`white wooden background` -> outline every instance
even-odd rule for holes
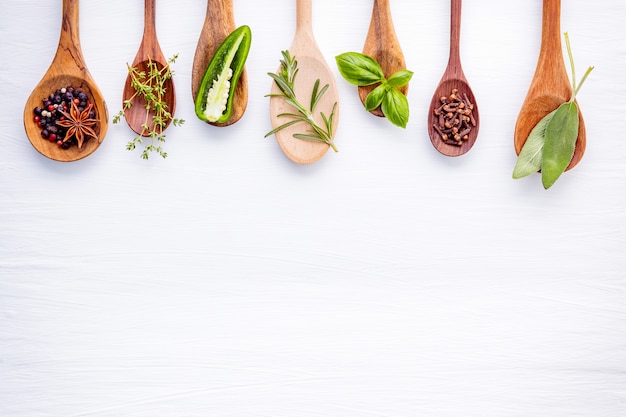
[[[250,102],[243,120],[228,129],[208,126],[194,118],[189,75],[206,5],[203,0],[157,2],[157,31],[165,55],[181,54],[175,65],[179,112],[186,125],[167,130],[167,159],[143,160],[123,148],[132,135],[126,125],[111,125],[103,145],[90,158],[64,165],[41,157],[24,137],[22,107],[54,56],[60,28],[61,1],[7,0],[0,3],[0,127],[0,417],[416,417],[623,417],[626,413],[626,144],[623,132],[626,64],[625,3],[620,0],[564,0],[561,29],[570,33],[580,75],[589,64],[597,66],[578,98],[588,126],[588,149],[581,163],[545,192],[538,175],[514,182],[513,128],[537,61],[541,24],[541,1],[468,0],[464,2],[461,53],[465,71],[480,104],[482,126],[475,148],[456,160],[438,155],[427,138],[426,119],[430,98],[448,60],[449,2],[392,0],[392,14],[409,68],[415,72],[409,95],[411,118],[406,131],[364,112],[354,87],[338,77],[341,112],[336,141],[340,151],[310,166],[296,166],[285,158],[273,138],[263,139],[270,127],[267,93],[282,50],[290,45],[295,26],[294,0],[234,0],[236,22],[251,26],[254,38],[248,65]],[[143,1],[82,1],[81,40],[86,62],[114,114],[120,109],[126,62],[133,59],[142,35]],[[344,51],[361,51],[369,23],[372,0],[314,1],[314,29],[319,45],[338,78],[333,56]]]

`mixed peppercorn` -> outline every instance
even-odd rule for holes
[[[69,86],[57,90],[42,100],[42,107],[33,108],[34,121],[41,129],[41,138],[57,143],[62,149],[69,149],[73,144],[81,148],[84,141],[91,137],[97,137],[94,128],[97,122],[95,110],[86,93],[79,89]]]

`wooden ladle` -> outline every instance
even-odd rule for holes
[[[84,61],[80,45],[79,34],[79,0],[63,0],[62,24],[58,48],[50,66],[27,100],[24,111],[24,125],[27,136],[34,148],[43,155],[51,159],[64,162],[79,160],[93,153],[104,139],[108,126],[108,112],[106,104],[101,92],[92,78]],[[83,147],[72,146],[68,149],[63,149],[56,144],[42,138],[40,129],[34,121],[33,108],[42,105],[42,99],[59,89],[70,86],[80,89],[87,94],[89,100],[92,104],[98,121],[94,128],[97,138],[91,138],[83,143]]]
[[[451,20],[450,49],[448,65],[441,80],[434,93],[429,110],[428,121],[428,132],[433,146],[442,154],[448,156],[458,156],[464,154],[470,150],[474,144],[476,140],[480,124],[478,106],[471,88],[466,78],[462,69],[460,57],[460,31],[462,4],[462,0],[451,0]],[[472,114],[475,120],[475,126],[472,127],[468,140],[464,140],[461,145],[456,145],[448,144],[443,141],[434,127],[438,121],[433,111],[437,107],[440,102],[440,97],[449,96],[453,89],[457,89],[460,96],[466,94],[469,100],[474,106]]]
[[[167,61],[159,45],[156,33],[155,18],[155,12],[156,0],[145,0],[144,9],[144,30],[142,39],[137,53],[131,65],[139,71],[144,71],[147,75],[150,71],[149,66],[150,60],[159,71],[167,65]],[[137,134],[145,136],[149,136],[154,124],[152,118],[155,113],[151,110],[146,121],[145,100],[137,94],[131,101],[132,107],[125,110],[125,119],[130,128]],[[163,100],[167,105],[168,112],[173,116],[175,112],[176,102],[174,83],[171,77],[164,84],[165,91]],[[123,94],[123,100],[126,101],[135,95],[136,91],[132,85],[132,78],[130,74],[126,78]],[[166,120],[163,130],[171,123],[172,119]],[[142,126],[148,124],[149,129],[145,130]]]
[[[208,0],[205,19],[196,48],[192,69],[191,79],[192,95],[194,103],[204,75],[208,67],[210,62],[216,51],[228,35],[236,29],[233,13],[233,4],[232,0]],[[221,127],[231,125],[240,120],[246,110],[248,99],[248,84],[246,71],[245,67],[237,82],[233,98],[232,109],[231,115],[227,121],[222,123],[206,122],[212,125]]]
[[[515,152],[519,154],[533,128],[542,118],[555,109],[561,104],[570,100],[572,93],[572,88],[566,71],[561,43],[560,18],[561,0],[543,0],[541,48],[537,65],[530,87],[523,104],[516,123],[514,137]],[[586,145],[586,132],[582,112],[579,111],[579,129],[573,157],[566,170],[573,168],[581,159],[584,153]]]
[[[319,113],[323,112],[326,116],[330,115],[334,104],[338,102],[338,93],[335,79],[314,38],[312,27],[312,0],[296,0],[296,32],[289,50],[290,54],[297,59],[299,70],[294,86],[296,95],[304,106],[309,107],[311,94],[316,80],[320,79],[320,88],[325,85],[329,86],[316,108],[314,116],[319,125],[324,125]],[[317,161],[328,151],[329,145],[325,143],[294,138],[293,133],[306,133],[308,126],[299,123],[275,133],[278,144],[289,159],[300,164],[309,164]],[[270,97],[270,110],[271,122],[274,129],[289,120],[277,115],[284,113],[293,113],[294,109],[286,103],[279,97]],[[333,132],[336,132],[339,114],[339,107],[337,103],[333,125]],[[279,90],[275,83],[272,83],[271,94],[278,94]]]
[[[373,57],[381,66],[383,72],[387,78],[399,70],[406,69],[405,59],[400,45],[396,35],[390,10],[389,0],[374,0],[372,15],[369,28],[363,50],[363,54]],[[368,94],[377,86],[375,85],[358,87],[360,99],[364,104]],[[380,106],[370,112],[373,114],[380,117],[385,117]],[[398,89],[405,95],[408,93],[408,84]]]

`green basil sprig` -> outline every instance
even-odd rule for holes
[[[578,86],[576,80],[574,62],[568,34],[564,33],[565,39],[572,71],[572,95],[569,101],[561,104],[558,108],[548,114],[534,127],[521,150],[513,172],[513,178],[517,179],[524,177],[541,170],[542,178],[542,183],[545,189],[550,188],[567,168],[574,154],[579,127],[579,111],[575,100],[576,96],[593,67],[588,68]]]
[[[373,58],[365,54],[354,52],[347,52],[337,56],[336,61],[341,75],[349,82],[358,86],[366,86],[381,83],[367,95],[364,105],[367,111],[371,111],[380,106],[383,113],[390,122],[400,127],[405,128],[408,122],[409,114],[409,105],[406,96],[397,89],[407,85],[413,76],[413,72],[408,70],[400,70],[387,79],[379,63]]]

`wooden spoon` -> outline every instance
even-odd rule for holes
[[[142,40],[137,53],[132,64],[135,69],[149,73],[149,61],[156,65],[157,69],[161,69],[167,65],[167,61],[159,45],[156,33],[155,24],[155,6],[156,0],[145,0],[144,29]],[[141,96],[135,96],[132,100],[132,107],[125,110],[125,118],[127,123],[134,132],[140,135],[149,136],[154,126],[152,118],[156,112],[150,111],[146,122],[146,111],[145,106],[146,102]],[[173,79],[169,78],[164,84],[165,92],[162,100],[167,104],[167,108],[171,115],[175,114],[176,100]],[[132,85],[132,78],[129,73],[126,79],[123,94],[123,100],[125,101],[131,98],[136,92]],[[170,117],[165,123],[163,130],[171,123],[172,119]],[[142,127],[144,123],[148,125],[149,129],[145,131]]]
[[[560,18],[561,0],[544,0],[543,3],[541,48],[537,65],[534,76],[518,117],[515,128],[514,140],[515,150],[518,155],[533,128],[542,118],[555,109],[561,104],[570,100],[572,93],[572,88],[566,71],[561,43]],[[579,111],[579,127],[578,136],[573,157],[568,166],[567,170],[571,169],[582,159],[586,146],[586,132],[582,112]]]
[[[462,4],[462,0],[451,0],[451,24],[450,47],[449,59],[447,67],[441,80],[434,93],[429,110],[428,121],[428,130],[431,141],[434,147],[442,154],[448,156],[458,156],[464,154],[470,150],[476,141],[480,123],[478,108],[474,95],[463,72],[460,57],[460,31]],[[469,100],[474,106],[472,114],[475,120],[475,126],[472,127],[468,140],[464,140],[461,145],[453,145],[445,143],[440,137],[434,126],[438,121],[433,111],[440,104],[440,97],[449,96],[453,89],[458,89],[458,94],[462,96],[466,94]]]
[[[27,136],[33,146],[43,155],[51,159],[64,162],[79,160],[93,153],[104,139],[108,126],[108,112],[106,104],[101,92],[92,78],[84,61],[80,45],[79,34],[79,0],[63,0],[62,24],[59,43],[56,53],[50,66],[27,100],[24,111],[24,125]],[[73,146],[68,149],[63,149],[56,144],[41,137],[41,130],[34,121],[33,108],[42,105],[42,99],[59,89],[70,86],[80,89],[87,94],[89,101],[93,104],[98,122],[94,128],[98,139],[92,138],[86,140],[81,148]]]
[[[311,94],[316,80],[320,79],[320,88],[328,83],[329,87],[318,104],[314,116],[319,125],[324,126],[319,113],[323,112],[326,116],[330,115],[334,104],[338,102],[338,94],[335,79],[314,38],[312,27],[312,0],[296,0],[296,32],[289,50],[290,54],[297,59],[299,71],[295,83],[295,92],[299,100],[305,107],[309,107]],[[309,127],[301,122],[274,134],[281,148],[288,158],[299,164],[309,164],[317,161],[328,151],[329,145],[325,143],[294,138],[293,133],[306,133]],[[274,128],[283,124],[290,119],[277,116],[282,113],[291,113],[295,110],[279,97],[270,97],[270,111],[271,121]],[[333,132],[336,132],[340,107],[337,105],[333,126]],[[275,83],[272,83],[271,94],[278,94],[279,90]]]
[[[387,78],[399,70],[406,69],[405,59],[400,45],[395,32],[389,5],[389,0],[374,0],[372,15],[369,28],[363,50],[363,54],[373,57],[381,66],[385,75]],[[378,85],[375,85],[358,87],[360,99],[364,104],[368,94]],[[373,114],[380,117],[385,117],[380,106],[370,112]],[[408,92],[408,84],[399,89],[405,96]]]
[[[232,0],[208,0],[205,19],[196,48],[192,69],[191,79],[192,95],[194,103],[204,75],[214,54],[227,36],[236,29],[233,13]],[[225,123],[220,123],[206,122],[212,125],[221,127],[230,125],[238,121],[243,115],[246,109],[248,100],[248,83],[245,67],[238,80],[233,97],[233,106],[230,118]]]

